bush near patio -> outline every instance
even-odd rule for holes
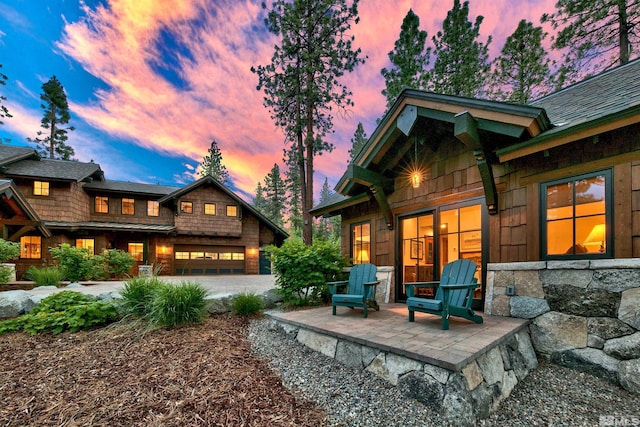
[[[232,304],[233,312],[240,316],[249,316],[259,312],[264,307],[264,303],[262,297],[254,293],[250,292],[240,293],[233,299]]]
[[[268,256],[273,265],[276,276],[276,290],[282,297],[285,303],[293,305],[303,305],[317,303],[328,298],[328,290],[325,284],[328,281],[339,280],[344,275],[343,269],[347,264],[347,259],[342,255],[338,244],[319,239],[314,240],[312,245],[308,246],[298,239],[292,239],[287,241],[279,248],[272,246],[267,247]]]

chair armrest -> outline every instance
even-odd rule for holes
[[[337,294],[338,290],[338,288],[348,285],[348,281],[336,281],[334,282],[326,282],[326,284],[329,288],[329,291],[331,295]]]
[[[432,281],[430,282],[404,282],[403,284],[405,285],[406,291],[408,297],[414,297],[415,295],[415,289],[418,288],[427,288],[432,287],[432,288],[440,286],[438,281]]]
[[[375,281],[373,282],[365,282],[364,285],[366,287],[371,286],[375,286],[379,285],[380,282],[379,281]]]
[[[443,289],[474,289],[480,286],[480,284],[476,283],[470,283],[466,284],[451,284],[441,285],[442,290]]]

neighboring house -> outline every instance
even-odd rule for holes
[[[260,270],[261,248],[271,244],[279,245],[288,237],[286,232],[266,218],[229,189],[210,176],[202,178],[184,187],[174,187],[107,180],[98,164],[59,160],[43,159],[31,148],[0,145],[0,220],[3,238],[20,243],[21,254],[16,266],[19,279],[30,265],[40,266],[52,260],[48,249],[63,243],[86,248],[92,253],[99,254],[104,249],[115,248],[130,252],[140,264],[162,264],[162,274],[258,274]]]
[[[338,183],[336,197],[312,210],[315,216],[342,215],[342,251],[356,262],[370,262],[395,268],[395,280],[391,287],[391,300],[402,301],[407,298],[402,282],[437,280],[444,264],[459,258],[473,259],[479,266],[478,280],[482,285],[475,295],[475,307],[484,307],[488,264],[554,260],[567,261],[640,257],[640,61],[636,60],[527,104],[519,105],[410,90],[403,91]]]

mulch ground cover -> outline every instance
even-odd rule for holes
[[[0,335],[0,397],[0,426],[210,426],[320,426],[324,424],[324,413],[311,403],[296,398],[283,387],[279,378],[263,361],[253,353],[246,337],[247,320],[227,315],[207,317],[204,324],[170,329],[149,329],[144,323],[120,323],[96,330],[73,333],[28,335],[23,333]]]

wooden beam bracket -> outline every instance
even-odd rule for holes
[[[394,180],[375,172],[353,164],[348,165],[346,175],[350,181],[369,187],[374,186],[384,190],[382,191],[393,192],[394,188]]]
[[[369,187],[369,189],[373,195],[377,202],[380,208],[382,213],[385,220],[386,225],[389,230],[393,230],[394,226],[394,222],[392,212],[385,194],[383,190],[374,185]]]
[[[470,149],[472,149],[475,157],[482,181],[484,189],[486,204],[490,215],[498,213],[498,200],[496,187],[491,165],[485,149],[483,145],[477,129],[477,122],[469,112],[466,111],[455,115],[454,136],[458,139]]]

